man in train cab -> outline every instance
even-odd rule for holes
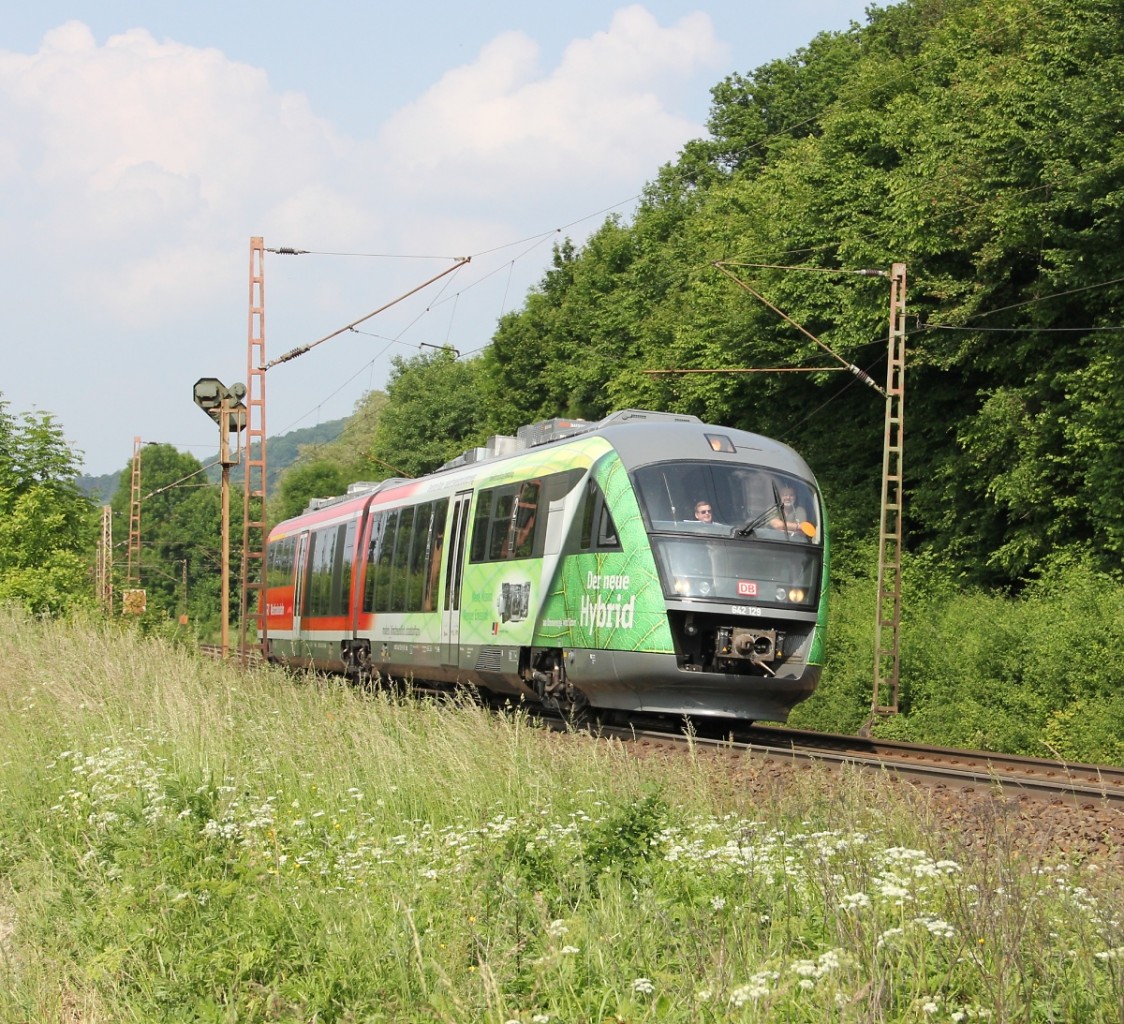
[[[780,504],[777,515],[771,520],[769,525],[775,529],[783,529],[790,533],[797,531],[806,536],[810,535],[806,511],[801,507],[796,505],[796,491],[791,485],[784,485],[779,489]]]
[[[700,522],[708,524],[714,522],[713,515],[712,503],[706,500],[701,500],[695,503],[695,519]]]

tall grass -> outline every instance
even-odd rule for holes
[[[740,783],[709,758],[639,759],[615,744],[545,734],[519,713],[497,718],[469,701],[442,706],[364,694],[319,678],[294,679],[264,668],[246,673],[104,625],[39,622],[0,611],[0,639],[7,654],[0,676],[0,1021],[520,1021],[1118,1021],[1124,1011],[1124,928],[1119,877],[1066,866],[1026,864],[1008,844],[999,819],[981,857],[926,826],[924,815],[890,787],[817,773],[772,782],[756,762],[745,763]]]

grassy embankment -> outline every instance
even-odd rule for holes
[[[245,675],[163,644],[93,626],[40,623],[0,611],[0,797],[0,1021],[520,1021],[1119,1021],[1124,1010],[1124,934],[1119,877],[1023,861],[998,829],[980,855],[962,855],[955,836],[933,831],[896,790],[863,780],[808,776],[755,806],[705,758],[641,762],[612,744],[546,736],[517,716],[500,720],[469,704],[442,708],[367,696],[322,680],[293,681],[267,670]]]

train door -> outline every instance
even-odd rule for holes
[[[460,605],[462,580],[467,538],[467,530],[472,491],[463,491],[454,496],[452,504],[450,538],[448,545],[448,559],[446,569],[441,631],[443,665],[457,666],[459,661]]]
[[[302,613],[305,601],[305,592],[307,581],[307,564],[309,553],[309,543],[310,533],[306,530],[300,534],[298,540],[294,568],[293,621],[293,654],[298,657],[309,657],[309,651],[307,643],[301,635],[302,625]]]

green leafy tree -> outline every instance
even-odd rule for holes
[[[8,412],[8,403],[0,398],[0,600],[16,601],[36,613],[59,613],[92,600],[91,556],[96,514],[93,506],[81,493],[76,484],[80,459],[67,443],[58,423],[47,413],[27,414],[18,418]]]
[[[201,633],[211,633],[219,628],[221,597],[221,490],[207,481],[203,465],[194,457],[165,444],[148,444],[141,449],[140,553],[139,577],[151,619],[178,619],[185,612]],[[117,570],[123,575],[131,506],[132,464],[122,469],[112,502]],[[236,610],[239,604],[242,499],[237,488],[231,487],[231,609]]]
[[[610,220],[579,250],[567,242],[522,310],[505,316],[483,361],[485,390],[498,431],[557,414],[596,418],[615,406],[655,406],[772,434],[805,454],[836,504],[835,527],[843,537],[868,534],[877,519],[883,407],[878,395],[837,371],[842,365],[713,266],[719,260],[786,314],[880,384],[885,377],[888,288],[883,280],[850,278],[836,272],[907,264],[909,322],[906,480],[909,545],[932,550],[982,584],[1020,585],[1055,550],[1075,545],[1114,565],[1124,536],[1124,510],[1119,502],[1119,311],[1124,293],[1124,141],[1117,111],[1124,88],[1124,25],[1106,0],[915,0],[869,12],[867,26],[819,36],[794,56],[729,78],[715,88],[709,139],[688,144],[677,162],[660,170],[630,226]],[[821,373],[749,374],[727,372],[770,367]],[[678,376],[648,373],[665,367],[692,371]]]
[[[276,523],[297,515],[307,507],[310,499],[345,494],[349,482],[340,466],[327,460],[295,464],[281,476],[277,499],[269,505],[270,518]]]
[[[480,360],[459,360],[450,350],[408,358],[395,358],[387,392],[387,401],[366,454],[367,479],[377,480],[399,475],[414,477],[433,470],[470,447],[482,443],[488,433],[486,407],[480,392]]]

